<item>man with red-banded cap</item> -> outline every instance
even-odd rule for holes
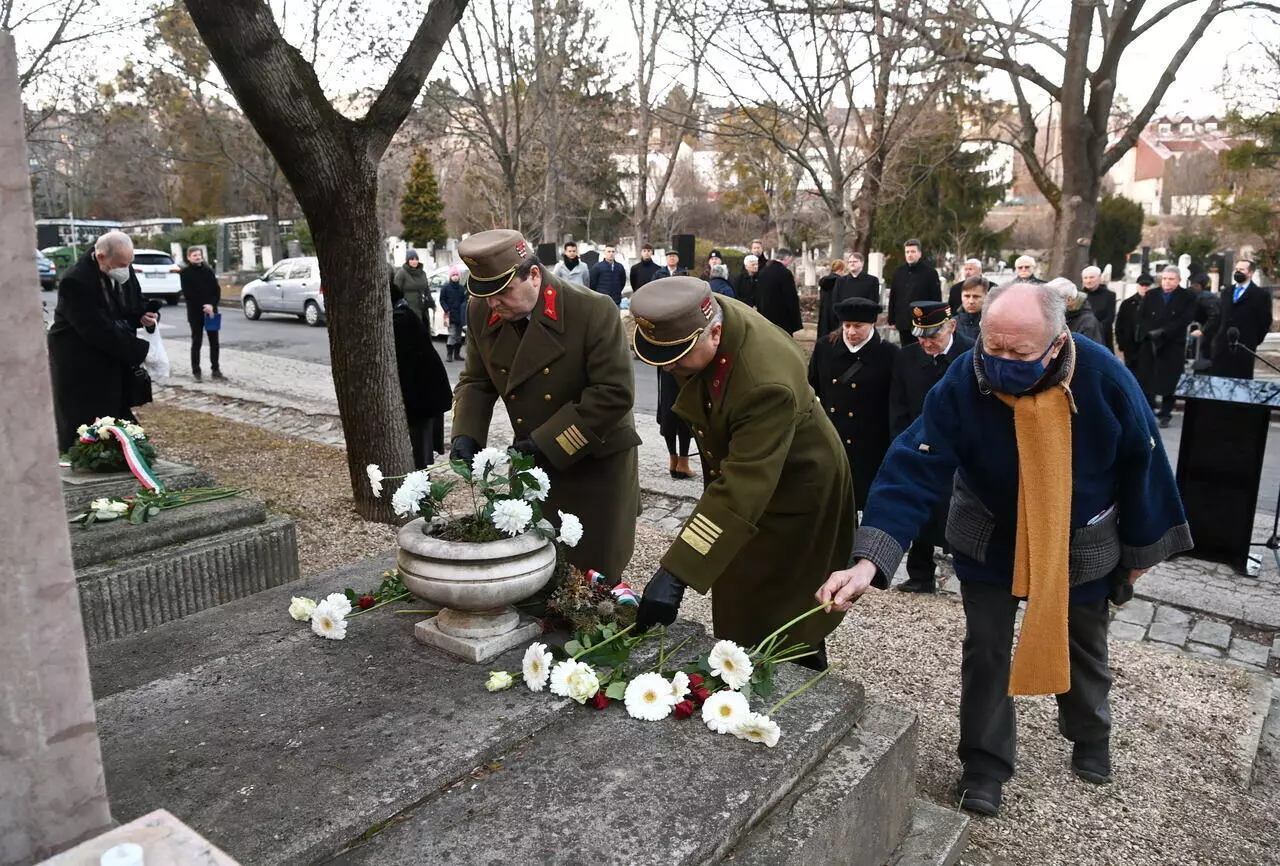
[[[690,424],[697,440],[704,474],[704,492],[644,591],[637,622],[641,628],[674,621],[686,585],[704,593],[712,591],[715,636],[750,646],[813,607],[812,595],[832,565],[843,568],[848,562],[857,521],[851,478],[841,439],[808,384],[805,358],[791,336],[739,301],[712,293],[706,281],[679,275],[652,281],[634,293],[630,309],[637,326],[633,345],[640,360],[673,373],[681,387],[672,410]],[[785,641],[808,644],[816,652],[799,663],[821,668],[826,666],[824,639],[840,622],[838,614],[818,613],[789,628]]]
[[[615,305],[609,297],[557,279],[537,262],[532,248],[519,232],[495,229],[471,235],[460,243],[459,254],[470,271],[466,359],[454,395],[451,459],[471,460],[487,439],[495,401],[503,400],[514,430],[514,448],[534,456],[551,480],[551,491],[543,511],[554,524],[560,509],[581,517],[584,537],[566,556],[580,569],[594,569],[613,579],[620,579],[633,551],[639,496],[637,445],[641,442],[633,423],[634,379],[625,333]]]

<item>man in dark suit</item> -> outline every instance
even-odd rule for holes
[[[112,231],[100,236],[91,251],[85,253],[60,281],[54,319],[48,337],[59,453],[65,452],[77,441],[77,428],[105,416],[132,421],[130,385],[134,370],[145,360],[150,344],[136,336],[136,328],[156,326],[159,314],[145,311],[139,282],[131,267],[134,255],[132,240],[122,232]]]
[[[1236,261],[1233,277],[1234,286],[1222,288],[1220,300],[1220,314],[1212,346],[1210,375],[1247,379],[1253,379],[1255,351],[1269,331],[1272,323],[1272,294],[1253,282],[1255,266],[1251,260]]]
[[[791,251],[786,248],[780,248],[775,259],[769,260],[760,272],[758,284],[759,290],[757,309],[767,319],[791,335],[803,328],[795,278],[790,269],[793,259]]]
[[[942,301],[939,276],[931,263],[923,260],[920,241],[913,238],[904,243],[904,263],[896,269],[890,281],[888,305],[888,321],[898,329],[902,346],[911,345],[917,340],[912,334],[914,328],[912,311],[920,301]]]
[[[673,276],[684,275],[688,274],[688,269],[680,264],[680,260],[679,253],[675,250],[668,250],[665,254],[666,266],[657,270],[652,279],[658,279]]]
[[[940,301],[920,301],[910,309],[913,325],[913,336],[919,340],[904,348],[896,358],[891,384],[889,402],[891,436],[897,437],[921,415],[928,392],[942,379],[950,365],[974,345],[971,341],[955,333],[956,325],[948,305]],[[937,592],[934,548],[945,546],[945,524],[951,498],[944,497],[911,545],[907,557],[908,580],[895,588],[905,592],[933,593]]]
[[[844,299],[835,306],[835,314],[841,322],[840,328],[818,339],[809,363],[808,379],[840,436],[851,469],[856,503],[861,508],[891,441],[889,423],[889,393],[895,359],[900,351],[898,347],[881,339],[874,328],[881,308],[868,298]]]
[[[961,279],[949,287],[947,301],[955,316],[962,308],[962,295],[965,282],[969,279],[982,275],[982,262],[975,258],[970,258],[963,263],[962,268]],[[984,281],[988,292],[997,285],[990,281]]]
[[[1185,366],[1187,332],[1198,310],[1195,294],[1180,286],[1181,272],[1172,266],[1162,270],[1160,291],[1148,291],[1141,302],[1138,335],[1140,343],[1138,354],[1138,380],[1152,408],[1156,409],[1155,397],[1159,395],[1161,399],[1157,417],[1160,427],[1169,427],[1176,399],[1174,393]]]
[[[1118,305],[1114,333],[1117,347],[1123,356],[1124,364],[1136,378],[1138,372],[1141,341],[1139,337],[1141,317],[1141,306],[1144,298],[1155,281],[1149,274],[1142,274],[1137,279],[1137,292],[1127,298]]]
[[[1112,351],[1116,348],[1114,332],[1117,309],[1116,294],[1101,282],[1102,271],[1094,266],[1088,266],[1081,272],[1082,288],[1087,295],[1087,301],[1092,310],[1100,329],[1102,344]]]
[[[864,260],[861,253],[851,252],[846,259],[846,272],[835,279],[829,297],[820,305],[818,329],[819,339],[837,329],[842,324],[835,309],[844,301],[855,298],[860,298],[872,301],[878,313],[880,306],[880,280],[864,271]]]

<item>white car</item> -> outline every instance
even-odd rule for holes
[[[147,297],[158,296],[175,305],[181,297],[180,268],[170,254],[159,250],[149,249],[136,249],[132,265],[140,285],[142,294]]]
[[[258,320],[263,312],[294,314],[311,326],[322,326],[325,317],[324,292],[316,256],[282,259],[259,278],[248,283],[241,290],[242,311],[249,320]]]

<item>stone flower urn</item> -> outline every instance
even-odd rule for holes
[[[549,582],[556,568],[556,550],[551,540],[529,533],[488,542],[463,542],[443,540],[427,532],[422,517],[402,526],[397,537],[398,549],[397,564],[407,591],[441,609],[439,614],[415,624],[415,637],[419,642],[436,647],[473,663],[482,663],[540,634],[539,623],[522,617],[511,605],[538,592]]]

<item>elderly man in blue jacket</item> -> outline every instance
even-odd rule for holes
[[[880,575],[893,575],[907,545],[941,499],[952,492],[945,537],[951,545],[966,618],[966,635],[962,652],[959,756],[964,768],[958,790],[962,808],[991,816],[999,810],[1002,784],[1015,772],[1014,694],[1056,694],[1061,734],[1073,742],[1072,769],[1084,781],[1101,784],[1111,780],[1107,604],[1147,569],[1192,545],[1180,498],[1152,411],[1132,375],[1102,346],[1067,331],[1064,297],[1041,286],[1016,283],[992,291],[985,307],[981,343],[956,361],[928,395],[922,414],[895,440],[871,489],[855,544],[853,568],[833,573],[816,595],[842,612]],[[1022,600],[1027,604],[1016,652],[1012,652],[1015,615]]]

